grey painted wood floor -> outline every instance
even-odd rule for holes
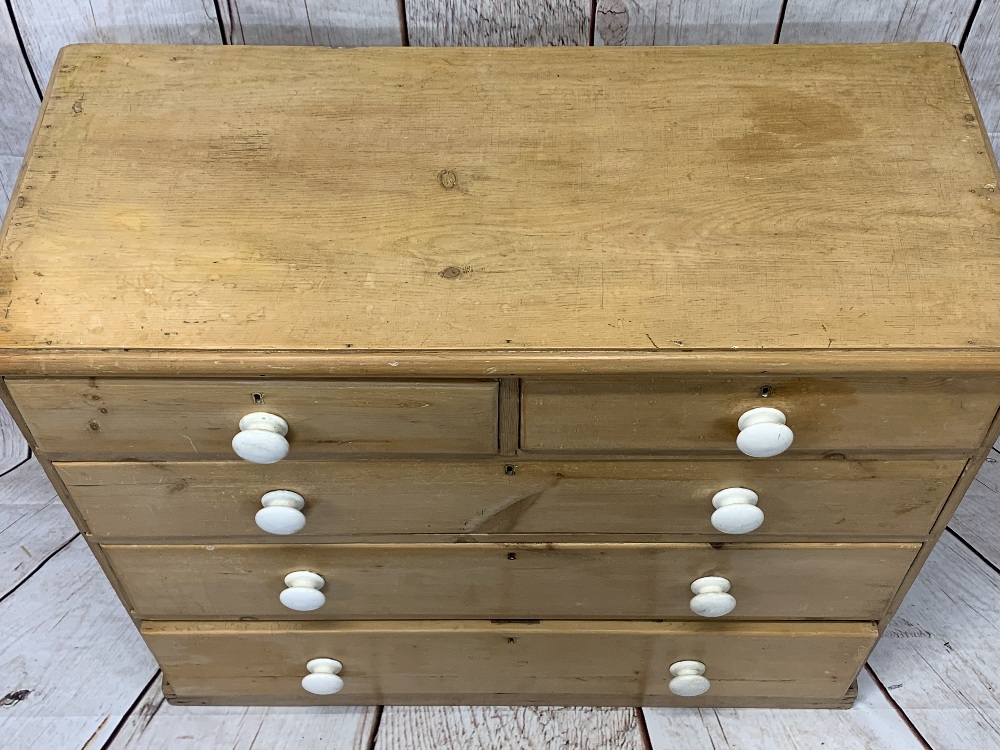
[[[86,750],[136,748],[181,750],[319,748],[335,750],[590,750],[857,749],[914,749],[959,750],[1000,748],[1000,520],[1000,453],[994,450],[860,678],[860,698],[852,711],[768,710],[489,708],[177,708],[163,702],[157,667],[48,482],[6,414],[0,412],[0,747],[16,750]]]

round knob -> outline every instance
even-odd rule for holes
[[[276,490],[265,493],[261,499],[262,509],[255,514],[255,522],[260,529],[268,533],[278,535],[288,535],[296,533],[304,527],[306,519],[301,510],[304,506],[304,498],[298,493],[286,490]]]
[[[781,454],[789,448],[793,440],[793,433],[787,425],[785,416],[780,410],[767,407],[757,407],[744,413],[738,421],[739,434],[737,438],[737,446],[742,453],[752,457],[770,457]]]
[[[302,687],[308,692],[319,695],[330,695],[340,692],[344,686],[344,680],[338,676],[343,667],[340,661],[328,658],[317,658],[307,662],[306,667],[309,672],[301,681]]]
[[[270,464],[281,460],[289,454],[289,444],[285,437],[288,431],[288,424],[284,419],[276,415],[264,412],[256,412],[245,415],[239,422],[240,432],[232,439],[232,446],[237,455],[250,462],[261,464]]]
[[[713,505],[717,510],[711,515],[711,522],[714,528],[723,533],[732,534],[744,534],[756,530],[764,521],[764,512],[756,506],[759,498],[754,491],[744,488],[727,488],[716,493],[711,500]]]
[[[729,580],[723,577],[710,576],[697,579],[691,584],[691,590],[695,595],[690,602],[690,608],[694,613],[703,617],[719,617],[729,614],[736,607],[736,599],[728,593],[731,585]]]
[[[703,676],[706,669],[705,664],[698,661],[686,660],[674,663],[669,667],[670,673],[675,676],[669,681],[668,688],[672,693],[679,696],[690,697],[701,695],[709,690],[710,684],[709,680]]]
[[[287,608],[297,611],[311,611],[321,608],[325,603],[325,596],[320,589],[325,585],[325,580],[318,574],[308,571],[295,571],[285,576],[284,581],[287,588],[283,590],[279,596],[281,603]]]

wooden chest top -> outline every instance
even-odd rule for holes
[[[0,264],[0,346],[9,358],[89,349],[93,361],[129,350],[334,352],[344,350],[609,350],[613,351],[1000,349],[1000,219],[995,166],[956,51],[944,43],[910,45],[591,49],[352,49],[79,45],[63,49],[5,226]]]

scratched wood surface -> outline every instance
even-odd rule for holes
[[[833,2],[817,2],[813,0],[789,0],[786,6],[780,33],[781,43],[827,42],[831,43],[874,42],[943,41],[958,45],[976,2],[972,0],[882,0],[875,2],[868,0],[837,0]]]
[[[66,51],[21,193],[24,201],[10,212],[0,269],[0,306],[10,305],[0,346],[36,348],[319,349],[715,349],[1000,348],[1000,258],[993,250],[1000,220],[993,206],[995,175],[954,49],[943,45],[900,45],[605,48],[599,56],[578,48],[507,50],[433,49],[327,50],[283,47],[72,47]],[[198,294],[207,277],[215,293]],[[760,84],[781,74],[782,86]],[[470,121],[468,111],[491,113]]]
[[[770,43],[774,40],[782,7],[782,0],[735,0],[684,2],[672,0],[598,0],[596,7],[594,45],[682,45],[755,44]]]
[[[403,42],[400,4],[394,0],[222,0],[219,4],[224,32],[228,43],[237,44],[344,46],[396,46]]]

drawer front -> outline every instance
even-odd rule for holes
[[[741,455],[737,449],[738,421],[743,413],[759,406],[781,410],[795,438],[788,452],[859,452],[889,450],[946,450],[970,452],[980,445],[1000,403],[1000,380],[935,377],[834,378],[701,378],[564,379],[525,379],[522,385],[521,445],[526,450],[553,451],[665,452],[670,451],[721,451]],[[769,397],[759,395],[766,387]]]
[[[313,458],[346,453],[497,453],[497,383],[491,380],[424,383],[324,381],[176,381],[100,378],[96,379],[10,379],[7,384],[39,447],[54,458],[186,458],[195,460],[236,458],[231,443],[243,415],[263,411],[278,415],[288,423],[289,458]]]
[[[747,706],[754,699],[835,699],[845,694],[876,637],[876,629],[869,623],[741,624],[567,622],[530,624],[437,621],[433,622],[309,623],[298,622],[248,623],[146,622],[141,633],[162,667],[166,681],[179,698],[231,699],[240,703],[367,704],[496,704],[541,703],[548,705],[726,705],[727,700]],[[308,660],[328,657],[342,662],[343,690],[333,695],[314,695],[301,687]],[[702,661],[710,689],[699,697],[678,697],[669,690],[671,665],[682,660]]]
[[[111,545],[103,546],[137,614],[144,619],[254,618],[265,619],[463,619],[563,619],[693,618],[691,583],[704,576],[722,576],[729,580],[736,607],[726,618],[875,620],[882,615],[919,548],[920,544],[827,544],[727,545],[718,550],[707,544],[412,544],[139,546]],[[325,603],[312,611],[292,611],[280,602],[286,574],[306,570],[321,575]]]
[[[301,539],[350,540],[351,535],[427,534],[719,534],[712,524],[714,494],[735,486],[755,491],[765,520],[751,535],[851,537],[927,535],[966,460],[852,461],[809,460],[593,461],[588,462],[379,460],[285,461],[267,467],[240,462],[122,463],[56,463],[56,468],[96,539],[235,538],[253,542],[296,541]],[[254,522],[264,494],[282,488],[303,496],[304,527],[293,537],[266,534]]]

